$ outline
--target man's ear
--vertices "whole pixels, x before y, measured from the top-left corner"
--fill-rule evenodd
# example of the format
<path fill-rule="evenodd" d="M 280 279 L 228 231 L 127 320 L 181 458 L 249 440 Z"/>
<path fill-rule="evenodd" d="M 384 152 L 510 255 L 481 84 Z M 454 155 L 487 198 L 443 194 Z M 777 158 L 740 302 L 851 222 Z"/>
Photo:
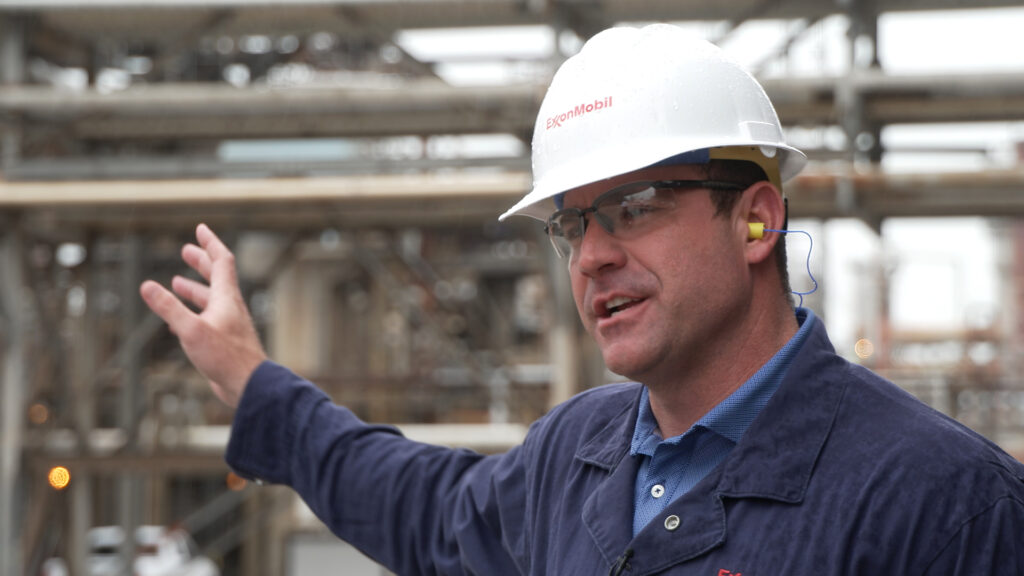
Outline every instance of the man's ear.
<path fill-rule="evenodd" d="M 767 229 L 779 230 L 784 226 L 786 215 L 785 205 L 780 192 L 775 186 L 765 180 L 754 184 L 744 191 L 737 216 L 737 229 L 746 239 L 745 249 L 748 261 L 752 264 L 763 262 L 772 252 L 780 234 L 760 231 Z"/>

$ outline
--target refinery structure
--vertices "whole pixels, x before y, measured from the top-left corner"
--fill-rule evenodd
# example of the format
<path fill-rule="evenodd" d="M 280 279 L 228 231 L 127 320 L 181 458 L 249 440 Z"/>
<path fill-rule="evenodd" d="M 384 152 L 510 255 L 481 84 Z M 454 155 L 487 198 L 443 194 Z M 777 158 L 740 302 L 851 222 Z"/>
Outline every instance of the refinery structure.
<path fill-rule="evenodd" d="M 319 573 L 321 563 L 353 562 L 349 574 L 382 573 L 334 541 L 288 489 L 250 484 L 230 472 L 222 458 L 232 416 L 186 360 L 174 337 L 138 298 L 139 282 L 184 273 L 179 251 L 201 221 L 210 224 L 236 252 L 243 292 L 271 357 L 313 381 L 366 420 L 396 424 L 413 438 L 496 453 L 520 442 L 530 422 L 575 392 L 613 380 L 580 325 L 563 269 L 539 224 L 496 218 L 530 189 L 530 140 L 537 111 L 553 70 L 591 35 L 611 25 L 660 21 L 681 22 L 725 47 L 743 46 L 745 62 L 766 88 L 792 141 L 809 155 L 810 166 L 787 187 L 791 217 L 820 236 L 810 268 L 822 286 L 804 302 L 825 318 L 843 311 L 849 331 L 832 335 L 844 356 L 862 362 L 1024 460 L 1024 69 L 932 70 L 915 73 L 887 69 L 879 36 L 886 19 L 921 15 L 920 41 L 934 42 L 927 24 L 930 14 L 1001 12 L 1020 7 L 1011 0 L 735 0 L 0 0 L 0 574 L 41 574 L 55 557 L 74 576 L 88 575 L 93 527 L 165 526 L 189 533 L 192 551 L 226 575 L 269 576 Z M 985 229 L 995 283 L 986 306 L 973 305 L 973 266 L 932 254 L 926 266 L 887 253 L 889 222 L 966 217 Z M 938 325 L 903 323 L 894 286 L 913 267 L 939 272 L 933 283 L 953 283 L 954 322 Z M 846 242 L 829 225 L 854 221 L 875 244 L 842 287 L 828 273 Z M 985 145 L 954 138 L 967 125 L 982 131 L 1002 127 L 1021 144 Z M 896 156 L 971 159 L 960 169 L 900 168 Z M 890 131 L 918 127 L 954 134 L 930 145 L 901 144 Z M 804 285 L 806 247 L 795 240 L 789 248 L 793 283 Z"/>

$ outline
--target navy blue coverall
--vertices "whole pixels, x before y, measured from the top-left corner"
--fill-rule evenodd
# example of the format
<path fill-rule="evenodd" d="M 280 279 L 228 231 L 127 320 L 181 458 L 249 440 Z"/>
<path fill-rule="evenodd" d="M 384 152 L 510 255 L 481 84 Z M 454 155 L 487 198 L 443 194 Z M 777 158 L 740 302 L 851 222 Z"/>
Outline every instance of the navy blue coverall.
<path fill-rule="evenodd" d="M 268 361 L 253 374 L 239 406 L 227 454 L 228 464 L 243 475 L 292 486 L 332 531 L 400 575 L 461 574 L 604 575 L 618 566 L 625 575 L 763 576 L 844 575 L 1024 575 L 1024 466 L 976 433 L 929 408 L 884 379 L 835 355 L 821 322 L 817 323 L 771 400 L 723 462 L 634 537 L 631 529 L 637 460 L 628 454 L 641 390 L 640 384 L 610 384 L 579 394 L 532 425 L 524 443 L 504 454 L 488 456 L 411 442 L 390 427 L 364 424 L 305 380 Z"/>

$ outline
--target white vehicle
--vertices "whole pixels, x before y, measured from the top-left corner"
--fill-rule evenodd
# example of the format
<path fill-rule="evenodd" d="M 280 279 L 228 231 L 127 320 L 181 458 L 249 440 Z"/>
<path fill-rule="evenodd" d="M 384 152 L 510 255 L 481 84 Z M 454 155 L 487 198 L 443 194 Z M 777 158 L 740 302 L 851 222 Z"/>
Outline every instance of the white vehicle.
<path fill-rule="evenodd" d="M 180 530 L 170 530 L 161 526 L 139 526 L 135 533 L 136 548 L 131 572 L 132 576 L 219 576 L 219 569 L 209 558 L 194 555 L 194 545 L 187 534 Z M 124 532 L 121 526 L 103 526 L 90 529 L 87 535 L 89 550 L 86 575 L 91 576 L 122 576 L 125 572 L 119 550 L 124 540 Z M 47 576 L 67 576 L 68 570 L 64 560 L 52 558 L 43 563 L 43 574 Z"/>

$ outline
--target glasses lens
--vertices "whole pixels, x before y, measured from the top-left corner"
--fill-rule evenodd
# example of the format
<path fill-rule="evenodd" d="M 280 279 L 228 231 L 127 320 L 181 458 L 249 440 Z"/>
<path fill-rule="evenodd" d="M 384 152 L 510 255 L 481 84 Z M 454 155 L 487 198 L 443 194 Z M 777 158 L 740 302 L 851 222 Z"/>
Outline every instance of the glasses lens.
<path fill-rule="evenodd" d="M 595 219 L 610 233 L 622 238 L 627 238 L 642 231 L 646 225 L 652 223 L 661 215 L 675 206 L 677 197 L 673 187 L 659 186 L 657 182 L 637 182 L 611 190 L 595 203 Z"/>
<path fill-rule="evenodd" d="M 583 220 L 581 211 L 577 209 L 565 209 L 554 213 L 549 219 L 547 225 L 547 232 L 556 251 L 560 257 L 567 257 L 571 252 L 574 246 L 578 245 L 583 234 Z"/>

